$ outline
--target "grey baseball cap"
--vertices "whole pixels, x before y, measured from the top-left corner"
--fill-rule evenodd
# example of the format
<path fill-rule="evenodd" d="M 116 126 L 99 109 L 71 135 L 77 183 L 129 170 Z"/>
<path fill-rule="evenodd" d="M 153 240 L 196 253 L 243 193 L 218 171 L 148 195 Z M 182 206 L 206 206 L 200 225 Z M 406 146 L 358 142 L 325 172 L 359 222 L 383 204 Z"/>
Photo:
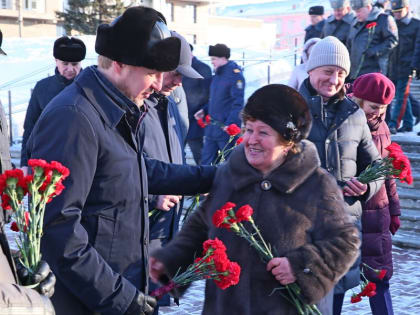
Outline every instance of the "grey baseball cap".
<path fill-rule="evenodd" d="M 357 10 L 368 5 L 372 5 L 372 0 L 351 0 L 351 6 L 353 10 Z"/>
<path fill-rule="evenodd" d="M 409 6 L 409 0 L 391 0 L 391 10 L 394 11 L 398 11 L 404 8 L 405 7 Z"/>
<path fill-rule="evenodd" d="M 339 9 L 349 5 L 349 0 L 330 0 L 330 4 L 332 9 Z"/>
<path fill-rule="evenodd" d="M 2 41 L 3 39 L 3 35 L 0 29 L 0 55 L 7 55 L 1 48 Z"/>
<path fill-rule="evenodd" d="M 203 77 L 191 66 L 192 62 L 192 56 L 191 49 L 189 44 L 183 36 L 178 33 L 174 31 L 171 31 L 171 36 L 179 38 L 181 42 L 181 48 L 180 53 L 179 64 L 176 70 L 178 72 L 184 76 L 189 78 L 198 79 L 203 79 Z"/>

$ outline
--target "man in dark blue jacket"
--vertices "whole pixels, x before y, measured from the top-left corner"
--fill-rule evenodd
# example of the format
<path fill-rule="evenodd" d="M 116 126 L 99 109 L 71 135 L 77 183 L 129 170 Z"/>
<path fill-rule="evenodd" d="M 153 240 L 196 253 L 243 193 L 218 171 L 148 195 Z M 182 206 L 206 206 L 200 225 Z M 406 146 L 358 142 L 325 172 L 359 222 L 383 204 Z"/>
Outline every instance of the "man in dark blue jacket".
<path fill-rule="evenodd" d="M 28 141 L 28 150 L 30 158 L 42 158 L 48 161 L 55 160 L 68 167 L 71 173 L 64 183 L 66 189 L 46 208 L 44 233 L 41 246 L 43 258 L 49 263 L 57 278 L 56 291 L 52 300 L 57 314 L 101 314 L 105 315 L 124 314 L 128 315 L 151 314 L 156 303 L 155 299 L 147 295 L 148 289 L 148 245 L 149 241 L 148 194 L 191 194 L 208 190 L 215 170 L 210 168 L 168 164 L 143 157 L 144 127 L 142 121 L 147 110 L 144 101 L 156 90 L 160 90 L 162 85 L 162 72 L 174 70 L 179 64 L 180 40 L 171 36 L 162 14 L 150 8 L 138 6 L 129 8 L 110 24 L 103 24 L 98 27 L 95 48 L 98 55 L 98 66 L 87 67 L 73 83 L 50 102 L 41 115 Z"/>
<path fill-rule="evenodd" d="M 397 22 L 399 41 L 398 45 L 391 53 L 389 65 L 389 76 L 396 86 L 395 102 L 391 109 L 391 118 L 388 124 L 390 131 L 394 135 L 397 131 L 397 122 L 401 111 L 403 125 L 398 131 L 401 132 L 409 132 L 413 130 L 414 118 L 410 98 L 407 97 L 405 111 L 401 109 L 403 104 L 404 96 L 410 76 L 415 69 L 418 76 L 420 73 L 420 20 L 413 17 L 410 11 L 408 0 L 392 0 L 391 5 L 393 14 Z"/>
<path fill-rule="evenodd" d="M 201 162 L 201 154 L 203 143 L 204 130 L 198 125 L 194 115 L 197 111 L 202 110 L 209 100 L 209 94 L 212 75 L 211 69 L 208 65 L 201 61 L 196 57 L 192 55 L 192 68 L 196 70 L 204 79 L 195 79 L 187 77 L 183 77 L 182 84 L 186 94 L 188 107 L 188 111 L 189 125 L 186 142 L 187 142 L 192 152 L 195 161 L 198 166 Z M 190 44 L 191 51 L 193 51 L 193 46 Z"/>
<path fill-rule="evenodd" d="M 230 50 L 225 44 L 218 44 L 209 47 L 209 54 L 215 73 L 210 86 L 210 96 L 209 101 L 205 108 L 198 111 L 195 115 L 195 119 L 203 118 L 207 114 L 209 114 L 213 122 L 205 128 L 205 139 L 202 154 L 202 165 L 208 165 L 213 164 L 216 160 L 218 151 L 224 149 L 230 137 L 223 129 L 232 124 L 240 126 L 241 122 L 238 116 L 244 105 L 244 99 L 245 79 L 239 66 L 234 62 L 229 60 L 230 56 Z"/>
<path fill-rule="evenodd" d="M 183 36 L 177 33 L 172 31 L 172 36 L 179 38 L 181 42 L 180 58 L 178 67 L 173 71 L 164 73 L 162 85 L 162 89 L 147 100 L 146 100 L 149 110 L 144 120 L 145 130 L 144 151 L 147 156 L 164 162 L 179 164 L 185 164 L 184 141 L 181 125 L 181 117 L 176 103 L 172 96 L 172 92 L 176 89 L 180 88 L 183 76 L 190 77 L 196 79 L 202 79 L 201 75 L 191 67 L 191 51 L 189 45 Z M 181 196 L 171 195 L 149 195 L 149 208 L 152 212 L 149 218 L 150 237 L 150 251 L 158 249 L 166 245 L 174 236 L 178 230 L 182 207 Z M 165 295 L 159 302 L 158 306 L 165 306 L 169 305 L 169 296 Z M 151 286 L 152 290 L 157 286 Z"/>
<path fill-rule="evenodd" d="M 24 132 L 22 141 L 21 160 L 21 166 L 27 166 L 28 157 L 26 147 L 27 141 L 41 113 L 49 102 L 67 86 L 71 84 L 76 76 L 81 72 L 81 61 L 85 58 L 86 52 L 85 44 L 78 38 L 64 36 L 57 39 L 54 44 L 53 53 L 56 62 L 55 75 L 48 77 L 37 82 L 32 93 L 26 113 L 24 124 Z"/>
<path fill-rule="evenodd" d="M 325 24 L 324 13 L 324 7 L 322 6 L 314 6 L 310 7 L 308 12 L 310 19 L 311 24 L 307 27 L 305 29 L 305 35 L 304 42 L 312 38 L 320 38 L 322 35 Z"/>

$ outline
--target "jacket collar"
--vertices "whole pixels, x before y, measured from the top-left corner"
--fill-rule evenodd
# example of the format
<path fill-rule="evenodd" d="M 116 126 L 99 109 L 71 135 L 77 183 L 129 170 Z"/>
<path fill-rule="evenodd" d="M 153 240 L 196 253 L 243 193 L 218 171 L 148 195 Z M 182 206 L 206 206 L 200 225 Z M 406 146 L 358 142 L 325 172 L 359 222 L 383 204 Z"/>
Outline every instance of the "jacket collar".
<path fill-rule="evenodd" d="M 123 108 L 125 108 L 125 103 L 132 103 L 135 107 L 136 105 L 125 96 L 108 80 L 97 70 L 96 66 L 90 66 L 80 73 L 75 82 L 84 92 L 88 100 L 95 108 L 108 126 L 115 128 L 126 112 Z"/>
<path fill-rule="evenodd" d="M 233 189 L 239 190 L 247 186 L 264 181 L 270 182 L 272 186 L 280 192 L 290 194 L 308 179 L 320 165 L 318 154 L 315 145 L 306 140 L 302 140 L 298 145 L 301 151 L 300 153 L 294 154 L 290 152 L 287 157 L 285 162 L 274 170 L 268 175 L 265 178 L 260 171 L 252 167 L 248 162 L 246 158 L 243 145 L 238 146 L 232 153 L 228 162 L 228 167 L 232 176 Z"/>
<path fill-rule="evenodd" d="M 354 13 L 352 12 L 350 12 L 343 17 L 343 21 L 346 22 L 346 23 L 351 25 L 355 19 L 356 18 Z"/>
<path fill-rule="evenodd" d="M 55 69 L 55 75 L 58 81 L 65 85 L 66 86 L 70 85 L 74 80 L 74 78 L 69 80 L 69 79 L 66 78 L 60 74 L 57 67 Z"/>
<path fill-rule="evenodd" d="M 402 23 L 406 25 L 410 24 L 411 20 L 412 20 L 412 16 L 411 12 L 408 12 L 408 13 L 405 17 L 398 21 L 396 21 Z"/>
<path fill-rule="evenodd" d="M 376 7 L 373 7 L 365 22 L 369 22 L 376 21 L 381 13 L 382 15 L 383 13 L 383 11 Z"/>
<path fill-rule="evenodd" d="M 235 63 L 232 61 L 228 61 L 226 64 L 217 68 L 216 73 L 218 75 L 220 75 L 228 71 L 229 71 L 229 69 L 233 67 Z"/>

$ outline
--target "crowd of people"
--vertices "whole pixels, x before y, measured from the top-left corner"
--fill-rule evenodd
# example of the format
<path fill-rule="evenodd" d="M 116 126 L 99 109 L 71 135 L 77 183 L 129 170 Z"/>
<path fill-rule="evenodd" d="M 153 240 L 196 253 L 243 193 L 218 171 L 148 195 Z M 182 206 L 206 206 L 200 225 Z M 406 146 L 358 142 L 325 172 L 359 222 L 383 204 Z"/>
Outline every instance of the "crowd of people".
<path fill-rule="evenodd" d="M 330 0 L 333 14 L 324 20 L 324 7 L 316 6 L 309 9 L 312 24 L 307 28 L 301 64 L 294 71 L 288 85 L 272 84 L 261 87 L 244 101 L 245 80 L 242 69 L 230 57 L 230 48 L 224 44 L 210 45 L 208 52 L 213 69 L 193 56 L 193 48 L 181 34 L 168 29 L 164 15 L 154 9 L 141 6 L 130 7 L 112 22 L 98 26 L 95 46 L 97 65 L 80 68 L 87 49 L 79 38 L 63 36 L 54 41 L 53 53 L 56 63 L 55 75 L 39 81 L 34 88 L 25 117 L 21 167 L 28 174 L 28 159 L 37 158 L 61 163 L 70 169 L 64 191 L 47 205 L 41 249 L 43 260 L 38 272 L 36 290 L 19 286 L 22 280 L 4 234 L 5 212 L 1 211 L 0 308 L 12 311 L 24 307 L 26 314 L 158 314 L 160 306 L 171 305 L 169 293 L 157 301 L 151 292 L 194 261 L 206 239 L 216 237 L 225 243 L 229 257 L 242 267 L 239 284 L 222 291 L 211 281 L 207 280 L 203 314 L 297 314 L 293 305 L 279 294 L 269 294 L 281 285 L 298 284 L 303 302 L 316 305 L 323 315 L 340 315 L 346 291 L 359 285 L 361 263 L 387 271 L 384 278 L 371 271 L 364 275 L 377 286 L 377 293 L 370 300 L 372 315 L 393 315 L 392 301 L 389 289 L 392 272 L 391 234 L 395 234 L 400 226 L 400 207 L 395 181 L 391 179 L 362 183 L 356 177 L 370 165 L 386 157 L 391 133 L 412 131 L 413 125 L 413 105 L 407 93 L 413 70 L 420 69 L 420 21 L 412 17 L 407 0 L 391 0 L 389 11 L 370 0 Z M 263 263 L 253 248 L 228 231 L 214 226 L 213 214 L 228 202 L 252 206 L 254 222 L 275 251 L 275 258 Z M 0 137 L 1 173 L 11 168 L 6 119 L 0 105 L 1 131 Z M 203 201 L 180 229 L 184 197 L 201 193 Z M 242 143 L 236 142 L 225 130 L 232 124 L 242 127 Z M 186 164 L 185 147 L 188 143 L 197 165 Z M 226 163 L 216 166 L 220 149 L 229 151 Z M 182 299 L 184 287 L 170 293 L 175 300 Z"/>

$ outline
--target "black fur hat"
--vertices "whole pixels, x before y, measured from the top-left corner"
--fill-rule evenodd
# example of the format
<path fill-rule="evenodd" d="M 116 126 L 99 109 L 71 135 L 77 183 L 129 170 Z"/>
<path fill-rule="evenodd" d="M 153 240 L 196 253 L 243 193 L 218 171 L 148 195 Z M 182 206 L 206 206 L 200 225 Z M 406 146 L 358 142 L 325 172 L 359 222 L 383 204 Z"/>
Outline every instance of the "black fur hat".
<path fill-rule="evenodd" d="M 73 62 L 80 62 L 85 58 L 86 54 L 86 47 L 82 40 L 72 37 L 64 36 L 57 39 L 54 44 L 53 53 L 54 58 L 64 61 Z"/>
<path fill-rule="evenodd" d="M 311 15 L 323 15 L 324 13 L 324 7 L 322 6 L 313 6 L 309 8 L 308 14 Z"/>
<path fill-rule="evenodd" d="M 171 36 L 170 32 L 166 25 L 166 21 L 163 15 L 157 11 L 151 8 L 140 6 L 128 8 L 122 15 L 118 17 L 110 24 L 103 24 L 98 27 L 95 48 L 95 52 L 112 60 L 135 66 L 140 66 L 160 71 L 171 71 L 177 68 L 179 61 L 181 44 L 179 39 Z"/>
<path fill-rule="evenodd" d="M 230 48 L 223 44 L 217 44 L 213 46 L 211 44 L 209 47 L 209 56 L 220 57 L 224 57 L 227 59 L 231 58 L 230 57 Z"/>
<path fill-rule="evenodd" d="M 287 141 L 297 143 L 308 136 L 312 124 L 312 120 L 308 105 L 303 96 L 294 89 L 282 84 L 271 84 L 263 87 L 254 92 L 248 100 L 243 110 L 243 116 L 248 116 L 261 121 L 267 124 L 277 131 Z"/>
<path fill-rule="evenodd" d="M 3 37 L 3 35 L 0 29 L 0 55 L 7 55 L 1 48 L 2 41 Z"/>

